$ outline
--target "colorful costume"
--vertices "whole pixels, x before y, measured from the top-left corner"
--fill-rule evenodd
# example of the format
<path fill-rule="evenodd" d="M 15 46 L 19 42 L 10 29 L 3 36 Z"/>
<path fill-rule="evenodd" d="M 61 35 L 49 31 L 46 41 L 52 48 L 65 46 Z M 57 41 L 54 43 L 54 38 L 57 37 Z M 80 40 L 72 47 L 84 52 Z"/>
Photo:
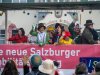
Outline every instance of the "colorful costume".
<path fill-rule="evenodd" d="M 73 43 L 73 40 L 69 37 L 71 36 L 70 32 L 63 32 L 66 33 L 62 35 L 64 36 L 61 36 L 59 40 L 59 44 L 68 44 L 66 45 L 71 44 Z"/>

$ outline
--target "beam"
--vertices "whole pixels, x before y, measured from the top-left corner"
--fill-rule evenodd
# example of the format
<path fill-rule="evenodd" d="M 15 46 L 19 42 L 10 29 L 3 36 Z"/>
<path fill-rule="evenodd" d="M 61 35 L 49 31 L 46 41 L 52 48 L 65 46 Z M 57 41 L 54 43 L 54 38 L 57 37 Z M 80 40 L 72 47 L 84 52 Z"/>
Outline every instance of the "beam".
<path fill-rule="evenodd" d="M 89 2 L 65 2 L 53 3 L 55 2 L 51 3 L 0 3 L 0 10 L 16 10 L 27 9 L 31 10 L 32 9 L 39 10 L 37 9 L 44 10 L 54 10 L 58 9 L 59 10 L 63 9 L 64 11 L 64 9 L 67 10 L 65 9 L 70 10 L 74 9 L 77 10 L 82 9 L 86 10 L 91 9 L 93 10 L 100 9 L 100 1 L 91 1 Z"/>

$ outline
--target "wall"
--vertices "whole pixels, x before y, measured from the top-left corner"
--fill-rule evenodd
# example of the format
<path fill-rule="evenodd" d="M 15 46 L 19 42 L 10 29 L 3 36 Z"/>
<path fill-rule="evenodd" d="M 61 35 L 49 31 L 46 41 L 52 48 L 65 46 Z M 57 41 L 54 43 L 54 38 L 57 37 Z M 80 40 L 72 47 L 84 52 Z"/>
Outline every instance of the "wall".
<path fill-rule="evenodd" d="M 89 19 L 93 20 L 95 30 L 96 29 L 100 29 L 100 24 L 99 26 L 100 22 L 99 20 L 100 18 L 100 10 L 93 10 L 90 15 L 89 12 L 91 10 L 86 10 L 83 12 L 79 11 L 81 15 L 81 24 L 84 25 L 87 19 Z"/>
<path fill-rule="evenodd" d="M 32 25 L 38 23 L 38 21 L 37 16 L 35 19 L 34 16 L 37 15 L 37 11 L 33 10 L 32 11 L 30 10 L 26 10 L 24 13 L 24 10 L 19 11 L 21 10 L 17 10 L 15 11 L 8 11 L 8 21 L 10 21 L 10 22 L 15 24 L 17 27 L 18 28 L 23 27 L 25 29 L 26 33 L 27 34 L 28 34 L 32 27 Z"/>
<path fill-rule="evenodd" d="M 14 23 L 17 27 L 18 28 L 23 27 L 25 29 L 26 33 L 27 36 L 29 32 L 30 31 L 33 24 L 36 24 L 34 25 L 38 24 L 38 17 L 37 13 L 38 15 L 38 10 L 26 10 L 24 14 L 23 11 L 25 10 L 14 10 L 16 11 L 12 10 L 9 10 L 8 13 L 8 25 L 11 25 L 9 24 Z M 99 23 L 100 15 L 100 11 L 98 10 L 93 10 L 91 14 L 89 14 L 89 11 L 91 10 L 84 10 L 84 12 L 81 12 L 81 10 L 76 10 L 78 11 L 74 10 L 64 10 L 67 12 L 78 12 L 79 14 L 78 13 L 79 19 L 79 23 L 80 21 L 80 19 L 81 19 L 81 25 L 85 26 L 84 25 L 86 20 L 88 19 L 92 19 L 94 23 L 94 28 L 99 29 L 100 29 L 100 24 L 99 26 L 100 22 Z M 4 13 L 1 17 L 0 15 L 0 28 L 4 28 L 4 23 L 5 25 L 4 21 L 5 23 L 5 15 Z M 36 14 L 37 17 L 36 18 L 34 17 Z M 80 18 L 80 14 L 81 16 L 81 18 Z M 29 15 L 27 14 L 30 13 Z"/>

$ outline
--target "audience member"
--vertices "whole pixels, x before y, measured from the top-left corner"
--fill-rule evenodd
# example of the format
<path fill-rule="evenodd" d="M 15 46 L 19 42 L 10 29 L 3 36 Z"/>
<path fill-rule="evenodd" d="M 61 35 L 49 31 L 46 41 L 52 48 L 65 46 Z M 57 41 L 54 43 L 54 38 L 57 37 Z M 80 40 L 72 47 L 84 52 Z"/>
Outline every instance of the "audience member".
<path fill-rule="evenodd" d="M 41 56 L 40 56 L 36 54 L 35 54 L 31 56 L 30 59 L 30 63 L 32 71 L 30 73 L 29 69 L 29 65 L 28 67 L 27 62 L 29 61 L 27 56 L 24 56 L 23 60 L 24 70 L 24 75 L 37 75 L 39 71 L 38 68 L 40 64 L 41 66 L 42 60 Z"/>
<path fill-rule="evenodd" d="M 19 75 L 19 73 L 16 66 L 15 62 L 12 60 L 8 60 L 7 63 L 6 63 L 2 73 L 0 74 L 3 75 Z"/>
<path fill-rule="evenodd" d="M 55 67 L 53 61 L 49 59 L 46 59 L 46 61 L 45 59 L 39 67 L 39 69 L 40 73 L 37 75 L 55 75 Z M 43 74 L 40 74 L 41 73 Z"/>
<path fill-rule="evenodd" d="M 98 62 L 95 67 L 95 72 L 96 74 L 94 75 L 100 75 L 100 62 Z"/>
<path fill-rule="evenodd" d="M 75 75 L 88 75 L 88 69 L 85 63 L 82 62 L 80 63 L 76 66 Z"/>

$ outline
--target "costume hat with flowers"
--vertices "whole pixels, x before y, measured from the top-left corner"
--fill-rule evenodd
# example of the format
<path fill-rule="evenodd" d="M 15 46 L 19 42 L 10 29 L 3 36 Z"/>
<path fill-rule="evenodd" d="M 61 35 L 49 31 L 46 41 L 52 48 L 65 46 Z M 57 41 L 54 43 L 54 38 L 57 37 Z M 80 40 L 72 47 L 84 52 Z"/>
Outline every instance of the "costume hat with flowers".
<path fill-rule="evenodd" d="M 41 56 L 37 54 L 33 54 L 30 58 L 30 63 L 32 67 L 39 67 L 40 64 L 41 66 L 42 60 Z"/>

